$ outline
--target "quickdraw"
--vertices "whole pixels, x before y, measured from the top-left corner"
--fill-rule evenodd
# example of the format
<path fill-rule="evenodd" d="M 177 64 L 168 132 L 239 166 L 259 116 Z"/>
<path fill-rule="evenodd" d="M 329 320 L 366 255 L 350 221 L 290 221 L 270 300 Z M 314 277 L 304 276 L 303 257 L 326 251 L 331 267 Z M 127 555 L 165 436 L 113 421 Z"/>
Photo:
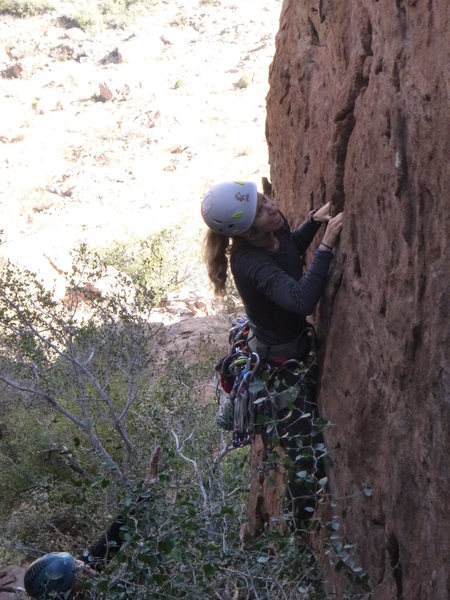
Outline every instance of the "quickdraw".
<path fill-rule="evenodd" d="M 249 329 L 249 321 L 243 317 L 238 317 L 232 324 L 229 339 L 230 344 L 228 353 L 215 368 L 220 374 L 220 385 L 228 396 L 225 402 L 222 402 L 221 411 L 215 422 L 222 428 L 233 432 L 232 445 L 239 448 L 251 443 L 256 433 L 264 433 L 269 436 L 268 430 L 259 423 L 265 420 L 276 421 L 279 410 L 286 407 L 304 383 L 315 383 L 310 376 L 315 366 L 316 358 L 315 350 L 310 353 L 303 363 L 292 358 L 277 366 L 261 360 L 257 353 L 250 351 L 247 344 Z M 283 372 L 289 373 L 294 382 L 284 382 L 281 389 L 275 384 L 280 382 Z M 219 404 L 221 404 L 221 392 L 218 384 L 217 395 Z M 264 417 L 258 420 L 258 416 Z"/>
<path fill-rule="evenodd" d="M 224 429 L 233 431 L 233 438 L 232 442 L 234 447 L 242 447 L 250 443 L 254 434 L 255 414 L 254 395 L 251 390 L 251 386 L 262 365 L 258 354 L 250 351 L 247 344 L 247 339 L 249 331 L 249 323 L 246 318 L 238 317 L 232 324 L 229 339 L 230 344 L 228 353 L 215 368 L 220 374 L 220 383 L 224 391 L 229 395 L 217 420 L 217 424 Z M 220 391 L 218 386 L 217 394 L 220 403 Z"/>
<path fill-rule="evenodd" d="M 233 447 L 242 447 L 250 443 L 255 421 L 255 408 L 253 395 L 250 390 L 250 386 L 254 379 L 258 371 L 260 364 L 259 356 L 251 351 L 241 373 L 236 382 L 236 390 L 232 398 L 230 394 L 230 399 L 234 404 L 233 435 Z"/>

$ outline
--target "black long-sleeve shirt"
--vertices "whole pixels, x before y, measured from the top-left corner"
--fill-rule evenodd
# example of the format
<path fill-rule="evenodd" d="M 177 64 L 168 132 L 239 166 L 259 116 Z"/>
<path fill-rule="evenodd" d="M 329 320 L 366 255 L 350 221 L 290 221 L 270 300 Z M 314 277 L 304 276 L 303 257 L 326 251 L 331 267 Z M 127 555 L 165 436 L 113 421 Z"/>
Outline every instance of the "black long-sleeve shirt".
<path fill-rule="evenodd" d="M 231 271 L 238 291 L 242 299 L 254 333 L 261 342 L 270 346 L 286 343 L 296 338 L 305 329 L 306 315 L 312 313 L 325 288 L 329 266 L 332 258 L 332 253 L 316 251 L 310 266 L 303 275 L 302 256 L 312 241 L 321 224 L 306 221 L 296 230 L 291 232 L 286 220 L 283 228 L 274 233 L 280 242 L 280 249 L 275 252 L 256 247 L 243 238 L 236 238 L 233 243 L 230 258 Z"/>

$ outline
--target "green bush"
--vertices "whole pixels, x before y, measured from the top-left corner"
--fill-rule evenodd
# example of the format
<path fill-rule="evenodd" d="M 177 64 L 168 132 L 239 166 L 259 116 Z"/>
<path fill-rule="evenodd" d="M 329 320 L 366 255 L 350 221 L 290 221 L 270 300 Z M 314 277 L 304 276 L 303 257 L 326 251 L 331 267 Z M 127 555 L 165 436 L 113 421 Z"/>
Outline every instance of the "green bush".
<path fill-rule="evenodd" d="M 94 31 L 102 28 L 104 24 L 103 18 L 96 4 L 89 3 L 84 5 L 80 5 L 74 10 L 64 15 L 65 19 L 69 22 L 72 27 L 77 27 L 85 31 Z"/>
<path fill-rule="evenodd" d="M 89 598 L 119 598 L 123 599 L 166 598 L 226 598 L 239 597 L 290 598 L 324 598 L 316 565 L 309 551 L 293 532 L 264 532 L 258 540 L 244 548 L 240 540 L 240 532 L 249 479 L 247 452 L 238 450 L 227 455 L 221 463 L 214 465 L 214 458 L 219 442 L 217 431 L 213 436 L 205 430 L 213 422 L 198 413 L 195 435 L 184 441 L 180 438 L 182 457 L 177 450 L 177 444 L 168 444 L 165 449 L 160 480 L 147 501 L 136 503 L 136 493 L 128 502 L 132 515 L 123 529 L 125 544 L 103 574 L 89 582 L 86 593 Z M 299 596 L 300 587 L 306 592 Z"/>
<path fill-rule="evenodd" d="M 84 30 L 95 30 L 110 25 L 115 26 L 119 25 L 124 26 L 131 23 L 146 10 L 158 3 L 161 0 L 98 0 L 87 2 L 73 2 L 73 8 L 66 11 L 65 17 L 76 26 Z"/>
<path fill-rule="evenodd" d="M 23 1 L 19 0 L 0 0 L 0 14 L 9 14 L 20 17 L 34 16 L 46 13 L 55 9 L 55 2 L 48 0 L 28 0 Z"/>
<path fill-rule="evenodd" d="M 93 599 L 200 598 L 255 598 L 319 600 L 324 598 L 320 574 L 304 536 L 296 531 L 289 514 L 285 515 L 288 526 L 282 531 L 263 531 L 256 541 L 243 545 L 240 538 L 251 475 L 248 463 L 248 448 L 231 451 L 230 440 L 215 426 L 216 403 L 204 400 L 201 383 L 210 380 L 218 355 L 206 342 L 199 352 L 197 364 L 187 366 L 173 354 L 165 364 L 152 364 L 152 349 L 158 338 L 149 323 L 150 312 L 168 290 L 179 282 L 173 236 L 168 231 L 151 239 L 95 252 L 82 245 L 75 255 L 65 303 L 58 302 L 35 275 L 6 262 L 0 271 L 0 452 L 0 559 L 8 563 L 31 559 L 43 553 L 63 549 L 76 555 L 100 534 L 120 511 L 128 513 L 123 532 L 124 545 L 105 570 L 87 582 L 84 597 Z M 337 520 L 327 524 L 334 539 L 332 548 L 337 565 L 359 581 L 366 576 L 353 560 L 353 550 L 339 538 Z M 162 446 L 159 481 L 147 492 L 138 482 L 144 478 L 154 446 Z M 109 292 L 98 293 L 92 284 L 107 274 L 112 280 Z"/>
<path fill-rule="evenodd" d="M 237 89 L 246 89 L 250 85 L 252 81 L 252 77 L 247 73 L 245 73 L 245 74 L 241 76 L 239 80 L 234 83 L 234 87 Z"/>
<path fill-rule="evenodd" d="M 36 16 L 52 11 L 57 11 L 71 26 L 80 28 L 84 30 L 95 30 L 111 24 L 115 26 L 129 24 L 151 7 L 160 2 L 160 0 L 85 0 L 81 2 L 74 0 L 63 2 L 59 0 L 0 0 L 0 14 L 9 14 L 20 17 Z"/>
<path fill-rule="evenodd" d="M 166 444 L 171 427 L 180 435 L 199 418 L 189 409 L 198 401 L 187 389 L 195 388 L 204 366 L 187 369 L 174 360 L 167 372 L 160 365 L 159 384 L 149 390 L 149 378 L 153 375 L 150 361 L 156 341 L 148 317 L 155 304 L 179 278 L 168 235 L 161 234 L 128 248 L 124 245 L 103 254 L 82 246 L 75 254 L 65 303 L 58 302 L 37 276 L 10 263 L 3 264 L 0 273 L 0 380 L 7 386 L 0 391 L 0 528 L 4 556 L 14 555 L 14 549 L 25 545 L 41 553 L 69 545 L 72 552 L 114 513 L 124 493 L 124 487 L 143 477 L 143 470 L 155 443 Z M 92 283 L 107 274 L 111 281 L 109 293 L 98 293 Z M 203 408 L 202 423 L 211 411 L 211 406 Z"/>
<path fill-rule="evenodd" d="M 180 271 L 187 271 L 182 266 L 176 245 L 176 241 L 178 231 L 175 227 L 170 230 L 163 230 L 146 239 L 136 239 L 125 242 L 118 242 L 107 248 L 98 250 L 99 255 L 106 266 L 111 266 L 128 276 L 138 290 L 144 290 L 151 303 L 156 306 L 167 292 L 177 289 L 182 281 Z"/>
<path fill-rule="evenodd" d="M 38 406 L 45 407 L 72 425 L 84 443 L 88 443 L 113 476 L 124 483 L 128 480 L 133 454 L 133 443 L 127 430 L 128 413 L 142 392 L 149 377 L 148 362 L 151 358 L 156 341 L 156 329 L 149 322 L 149 315 L 160 293 L 157 286 L 158 274 L 153 277 L 142 270 L 132 279 L 120 271 L 108 272 L 108 265 L 98 253 L 92 253 L 83 245 L 75 256 L 67 294 L 64 303 L 57 303 L 52 294 L 34 274 L 7 263 L 1 271 L 0 310 L 0 380 L 10 388 L 17 397 L 30 399 Z M 109 292 L 99 292 L 92 283 L 109 274 Z M 147 280 L 152 282 L 150 289 L 146 287 Z"/>

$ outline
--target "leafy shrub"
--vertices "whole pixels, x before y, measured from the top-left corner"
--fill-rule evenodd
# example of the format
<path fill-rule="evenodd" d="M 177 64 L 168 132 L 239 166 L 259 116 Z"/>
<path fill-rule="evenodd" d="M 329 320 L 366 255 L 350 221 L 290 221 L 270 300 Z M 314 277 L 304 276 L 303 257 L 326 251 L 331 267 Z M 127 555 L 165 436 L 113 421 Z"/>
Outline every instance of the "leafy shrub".
<path fill-rule="evenodd" d="M 156 441 L 165 442 L 168 430 L 175 418 L 184 412 L 185 427 L 193 421 L 189 409 L 192 399 L 186 393 L 187 385 L 196 386 L 201 367 L 190 373 L 175 362 L 154 392 L 148 390 L 152 352 L 157 341 L 148 317 L 155 304 L 178 278 L 167 235 L 158 235 L 132 247 L 132 251 L 122 246 L 104 256 L 82 245 L 76 254 L 64 304 L 58 302 L 37 276 L 10 263 L 3 264 L 0 273 L 0 380 L 7 385 L 0 390 L 0 527 L 4 552 L 13 554 L 15 546 L 35 547 L 41 552 L 54 550 L 69 539 L 72 550 L 105 520 L 101 507 L 110 516 L 124 492 L 123 485 L 143 476 L 142 467 Z M 109 293 L 98 292 L 92 284 L 107 274 L 110 281 Z M 180 410 L 175 410 L 175 397 Z M 162 398 L 171 398 L 164 405 Z"/>
<path fill-rule="evenodd" d="M 246 74 L 242 75 L 238 81 L 234 83 L 234 87 L 237 89 L 246 89 L 251 84 L 252 80 L 252 79 L 250 75 L 246 73 Z"/>
<path fill-rule="evenodd" d="M 96 599 L 193 598 L 260 598 L 319 600 L 325 598 L 317 565 L 304 538 L 293 526 L 289 513 L 285 515 L 288 526 L 281 531 L 264 530 L 257 540 L 243 546 L 240 538 L 250 479 L 247 449 L 234 451 L 215 425 L 215 403 L 202 401 L 202 381 L 208 380 L 218 357 L 205 346 L 196 365 L 186 366 L 176 357 L 152 371 L 152 348 L 157 338 L 149 323 L 149 313 L 164 291 L 178 281 L 177 271 L 167 267 L 172 243 L 168 234 L 128 247 L 120 245 L 104 253 L 90 251 L 83 245 L 75 256 L 66 303 L 58 303 L 36 276 L 9 263 L 2 266 L 0 292 L 0 379 L 7 387 L 0 390 L 1 419 L 0 424 L 0 557 L 11 562 L 24 554 L 31 559 L 44 552 L 65 549 L 76 555 L 111 522 L 115 515 L 125 510 L 129 516 L 122 530 L 124 545 L 102 573 L 87 582 L 84 597 Z M 155 444 L 163 446 L 159 481 L 148 494 L 138 485 Z M 341 568 L 350 568 L 357 578 L 364 574 L 353 563 L 349 545 L 335 539 L 335 553 Z M 108 294 L 97 294 L 92 285 L 114 265 L 113 286 Z M 337 522 L 331 522 L 330 531 L 337 537 Z"/>
<path fill-rule="evenodd" d="M 148 376 L 148 364 L 155 345 L 155 331 L 149 323 L 149 314 L 158 296 L 158 288 L 150 273 L 151 289 L 146 288 L 147 277 L 142 270 L 132 279 L 115 270 L 108 294 L 100 292 L 92 284 L 107 273 L 108 264 L 96 253 L 89 252 L 83 245 L 75 257 L 67 295 L 64 303 L 58 303 L 35 275 L 7 263 L 1 273 L 0 310 L 0 381 L 10 387 L 19 398 L 30 397 L 37 406 L 44 405 L 70 422 L 88 442 L 113 475 L 123 483 L 127 483 L 133 451 L 133 443 L 127 431 L 127 416 L 132 405 L 138 397 Z"/>
<path fill-rule="evenodd" d="M 68 12 L 65 16 L 73 25 L 85 30 L 91 30 L 100 28 L 106 25 L 119 26 L 123 26 L 131 23 L 141 14 L 146 10 L 160 1 L 158 0 L 98 0 L 87 2 L 73 2 L 73 8 L 68 10 Z"/>
<path fill-rule="evenodd" d="M 50 0 L 0 0 L 0 14 L 9 14 L 21 17 L 40 15 L 55 9 L 55 3 Z"/>
<path fill-rule="evenodd" d="M 157 305 L 168 291 L 176 290 L 182 281 L 180 271 L 187 271 L 182 266 L 175 243 L 177 232 L 176 227 L 169 230 L 162 230 L 149 238 L 132 240 L 125 243 L 117 242 L 110 247 L 98 251 L 105 265 L 113 267 L 128 276 L 138 290 L 143 290 L 153 305 Z"/>
<path fill-rule="evenodd" d="M 77 27 L 85 31 L 93 31 L 102 28 L 103 24 L 103 17 L 96 4 L 90 3 L 86 3 L 77 6 L 76 10 L 70 12 L 64 16 L 72 27 Z"/>
<path fill-rule="evenodd" d="M 323 598 L 317 567 L 309 551 L 292 532 L 266 532 L 252 544 L 243 547 L 239 536 L 249 480 L 247 451 L 234 451 L 226 456 L 222 462 L 215 462 L 214 446 L 220 446 L 218 433 L 207 433 L 205 428 L 213 422 L 194 409 L 197 424 L 193 434 L 183 438 L 180 434 L 176 443 L 165 445 L 164 464 L 159 483 L 147 501 L 136 503 L 136 495 L 127 502 L 133 514 L 123 529 L 124 546 L 102 575 L 89 582 L 87 592 L 89 598 L 202 598 L 260 597 L 269 598 Z M 300 587 L 306 592 L 302 597 L 298 592 Z"/>
<path fill-rule="evenodd" d="M 95 30 L 111 23 L 113 26 L 129 24 L 138 16 L 153 5 L 158 4 L 160 0 L 85 0 L 81 2 L 73 0 L 64 3 L 58 0 L 0 0 L 0 14 L 9 14 L 20 17 L 37 16 L 55 10 L 63 13 L 61 18 L 72 27 L 78 27 L 84 30 Z"/>

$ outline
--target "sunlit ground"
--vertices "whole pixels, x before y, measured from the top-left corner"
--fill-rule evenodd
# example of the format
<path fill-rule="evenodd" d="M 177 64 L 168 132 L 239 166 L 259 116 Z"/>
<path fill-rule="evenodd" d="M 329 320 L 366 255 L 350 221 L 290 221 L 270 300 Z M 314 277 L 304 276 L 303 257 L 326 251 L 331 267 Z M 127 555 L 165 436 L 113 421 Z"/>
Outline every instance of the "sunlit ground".
<path fill-rule="evenodd" d="M 3 234 L 0 252 L 41 273 L 47 279 L 57 276 L 54 266 L 67 269 L 69 250 L 81 240 L 95 245 L 147 235 L 161 228 L 181 224 L 186 237 L 181 243 L 180 254 L 190 251 L 200 242 L 202 227 L 199 208 L 201 196 L 212 183 L 229 178 L 259 179 L 269 175 L 265 137 L 265 97 L 268 91 L 268 70 L 273 54 L 281 0 L 267 0 L 256 6 L 253 0 L 236 1 L 224 0 L 217 5 L 192 1 L 159 3 L 127 30 L 107 29 L 94 34 L 58 26 L 55 14 L 18 20 L 2 15 L 0 22 L 0 70 L 19 62 L 23 70 L 18 78 L 1 77 L 0 149 L 1 173 L 0 202 Z M 112 100 L 98 101 L 101 82 L 112 91 Z M 107 56 L 117 48 L 123 62 L 108 62 Z"/>

